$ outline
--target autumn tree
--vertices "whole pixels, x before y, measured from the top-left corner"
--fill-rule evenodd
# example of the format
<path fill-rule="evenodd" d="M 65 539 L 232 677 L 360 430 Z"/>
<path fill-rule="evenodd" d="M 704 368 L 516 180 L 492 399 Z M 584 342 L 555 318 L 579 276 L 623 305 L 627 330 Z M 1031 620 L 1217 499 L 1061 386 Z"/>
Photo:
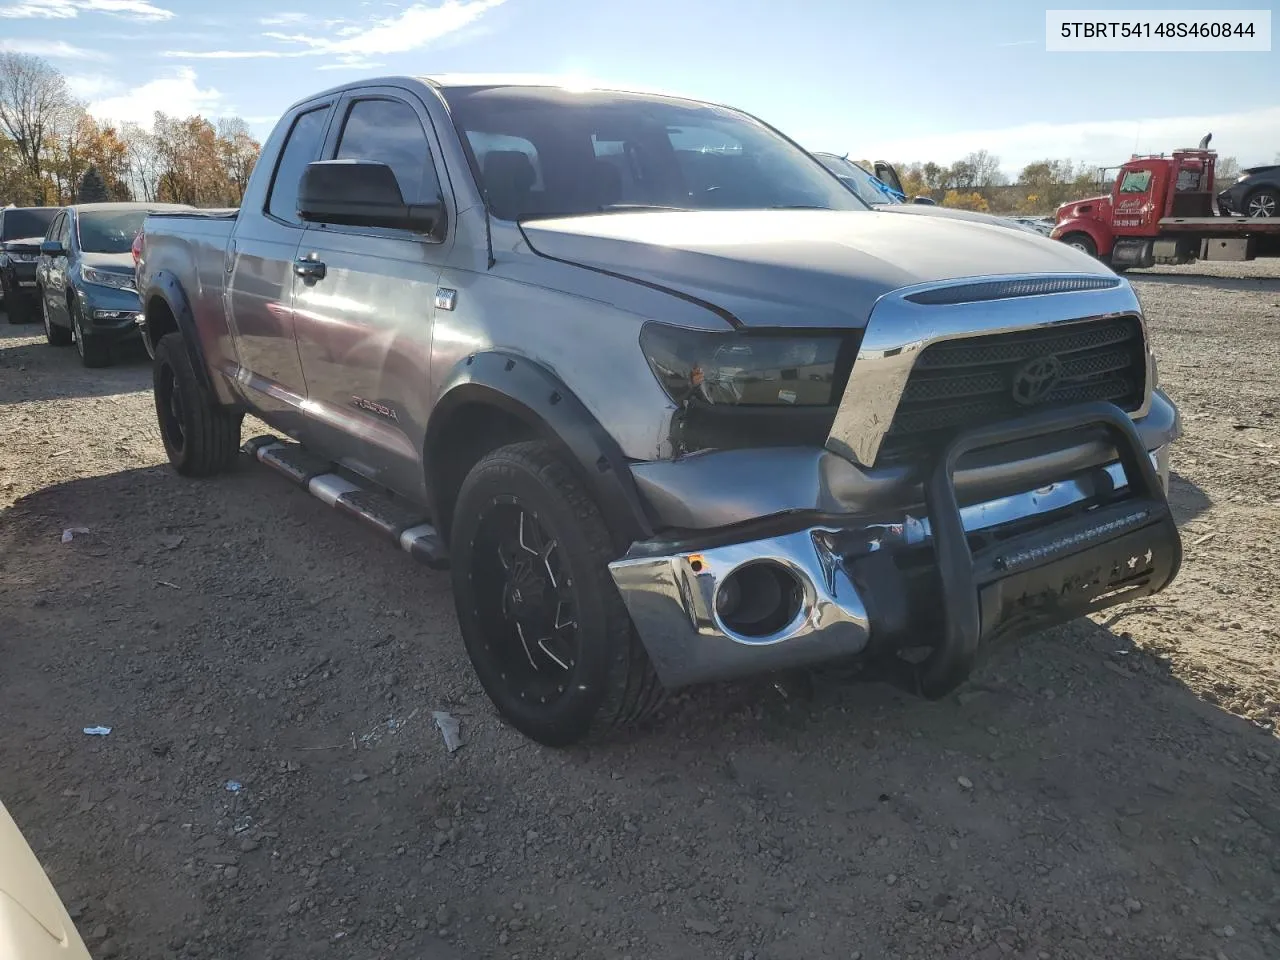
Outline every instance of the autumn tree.
<path fill-rule="evenodd" d="M 160 161 L 154 134 L 135 123 L 128 122 L 122 125 L 119 135 L 123 150 L 123 177 L 133 197 L 143 202 L 153 202 L 157 199 Z"/>
<path fill-rule="evenodd" d="M 22 53 L 0 52 L 0 128 L 12 144 L 20 165 L 21 176 L 11 195 L 14 199 L 38 205 L 45 200 L 44 173 L 49 141 L 56 124 L 71 102 L 64 77 L 46 61 L 38 57 Z"/>
<path fill-rule="evenodd" d="M 96 166 L 91 165 L 86 171 L 77 190 L 76 203 L 90 203 L 107 202 L 110 198 L 104 179 Z"/>
<path fill-rule="evenodd" d="M 153 149 L 157 164 L 156 199 L 165 202 L 185 203 L 200 206 L 233 206 L 239 203 L 260 150 L 258 143 L 249 135 L 247 125 L 241 120 L 224 121 L 216 128 L 208 119 L 198 116 L 175 118 L 157 111 L 154 126 Z"/>
<path fill-rule="evenodd" d="M 942 206 L 979 212 L 988 212 L 990 208 L 987 199 L 975 191 L 962 192 L 952 189 L 947 191 L 942 202 Z"/>
<path fill-rule="evenodd" d="M 247 123 L 243 119 L 236 117 L 220 119 L 217 129 L 217 140 L 222 157 L 222 164 L 237 203 L 247 187 L 249 178 L 260 154 L 261 146 L 250 134 Z"/>

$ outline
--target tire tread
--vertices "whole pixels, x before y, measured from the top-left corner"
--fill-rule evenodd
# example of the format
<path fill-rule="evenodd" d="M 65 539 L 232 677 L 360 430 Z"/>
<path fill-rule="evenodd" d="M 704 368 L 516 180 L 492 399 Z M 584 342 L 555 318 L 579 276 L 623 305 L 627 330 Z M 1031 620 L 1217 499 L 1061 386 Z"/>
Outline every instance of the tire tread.
<path fill-rule="evenodd" d="M 664 701 L 665 693 L 649 658 L 633 626 L 628 612 L 608 571 L 608 564 L 617 557 L 612 537 L 599 508 L 582 483 L 551 444 L 545 441 L 535 440 L 515 443 L 494 450 L 479 461 L 468 476 L 468 480 L 484 471 L 503 466 L 531 474 L 537 481 L 563 498 L 586 544 L 593 581 L 590 587 L 604 600 L 607 642 L 616 637 L 614 656 L 607 670 L 603 700 L 583 736 L 573 736 L 572 741 L 600 739 L 620 729 L 638 724 L 651 715 Z M 468 484 L 465 480 L 457 502 L 463 503 Z"/>
<path fill-rule="evenodd" d="M 164 363 L 170 365 L 174 370 L 188 422 L 185 426 L 186 444 L 181 456 L 177 457 L 166 447 L 171 463 L 181 475 L 197 477 L 209 476 L 225 471 L 234 465 L 238 453 L 243 415 L 237 412 L 229 412 L 214 404 L 197 381 L 181 333 L 174 332 L 164 335 L 156 346 L 156 376 Z"/>

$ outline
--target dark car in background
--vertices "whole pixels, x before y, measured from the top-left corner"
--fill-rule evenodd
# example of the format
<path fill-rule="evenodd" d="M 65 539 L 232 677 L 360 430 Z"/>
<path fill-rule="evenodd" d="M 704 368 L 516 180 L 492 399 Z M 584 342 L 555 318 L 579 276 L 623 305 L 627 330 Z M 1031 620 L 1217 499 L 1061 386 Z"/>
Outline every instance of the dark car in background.
<path fill-rule="evenodd" d="M 1219 210 L 1222 215 L 1239 215 L 1256 218 L 1271 218 L 1280 217 L 1280 164 L 1245 168 L 1233 184 L 1218 194 L 1217 199 Z"/>
<path fill-rule="evenodd" d="M 37 275 L 38 295 L 47 341 L 56 347 L 74 342 L 85 367 L 109 366 L 115 343 L 138 337 L 136 320 L 141 308 L 135 277 L 131 247 L 148 213 L 194 209 L 186 205 L 134 203 L 96 203 L 67 206 L 58 212 L 41 243 Z"/>
<path fill-rule="evenodd" d="M 37 306 L 36 287 L 36 266 L 39 255 L 39 245 L 53 219 L 59 211 L 59 207 L 7 207 L 0 210 L 0 294 L 10 323 L 20 323 L 32 319 Z"/>

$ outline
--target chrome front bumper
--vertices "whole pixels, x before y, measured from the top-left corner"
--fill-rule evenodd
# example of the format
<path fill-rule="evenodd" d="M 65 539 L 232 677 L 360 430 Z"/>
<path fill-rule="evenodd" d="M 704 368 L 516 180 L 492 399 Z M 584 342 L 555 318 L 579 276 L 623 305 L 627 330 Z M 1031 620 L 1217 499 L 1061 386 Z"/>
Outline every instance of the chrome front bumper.
<path fill-rule="evenodd" d="M 818 526 L 785 535 L 658 556 L 636 556 L 637 549 L 610 565 L 610 571 L 662 682 L 669 689 L 691 684 L 784 670 L 859 655 L 865 651 L 873 636 L 867 605 L 830 546 L 833 534 L 864 533 L 867 551 L 920 545 L 933 539 L 928 518 L 906 515 L 887 522 Z M 773 562 L 793 574 L 801 585 L 800 612 L 778 632 L 764 637 L 744 637 L 727 628 L 717 611 L 716 596 L 728 576 L 746 563 Z M 1046 515 L 1094 497 L 1105 482 L 1117 490 L 1126 487 L 1126 473 L 1118 460 L 1100 469 L 1107 481 L 1094 471 L 1021 493 L 961 507 L 960 516 L 964 530 L 971 534 L 1014 521 Z M 1148 453 L 1167 495 L 1169 474 L 1168 445 Z"/>

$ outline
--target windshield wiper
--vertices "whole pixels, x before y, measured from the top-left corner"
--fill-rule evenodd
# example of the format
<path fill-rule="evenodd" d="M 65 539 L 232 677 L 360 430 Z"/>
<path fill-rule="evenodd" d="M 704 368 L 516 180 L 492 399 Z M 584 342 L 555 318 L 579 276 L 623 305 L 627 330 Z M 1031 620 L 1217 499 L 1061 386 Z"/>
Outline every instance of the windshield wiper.
<path fill-rule="evenodd" d="M 832 210 L 828 206 L 805 204 L 794 204 L 792 205 L 777 205 L 769 208 L 775 210 Z"/>

